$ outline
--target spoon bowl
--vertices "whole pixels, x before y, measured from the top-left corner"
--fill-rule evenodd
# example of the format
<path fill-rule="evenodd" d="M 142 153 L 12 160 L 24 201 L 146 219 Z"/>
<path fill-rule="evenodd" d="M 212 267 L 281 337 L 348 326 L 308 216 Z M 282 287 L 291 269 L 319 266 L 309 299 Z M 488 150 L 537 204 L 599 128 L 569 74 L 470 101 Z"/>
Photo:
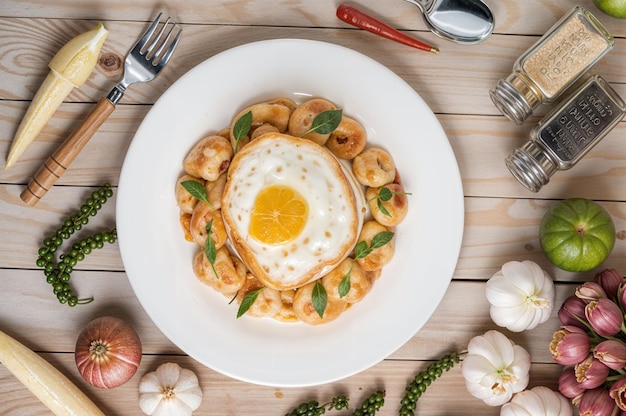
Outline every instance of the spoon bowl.
<path fill-rule="evenodd" d="M 495 24 L 495 20 L 492 12 L 488 6 L 480 0 L 404 0 L 418 7 L 422 13 L 425 22 L 428 28 L 435 34 L 444 39 L 463 44 L 473 44 L 478 43 L 484 40 L 492 33 Z"/>

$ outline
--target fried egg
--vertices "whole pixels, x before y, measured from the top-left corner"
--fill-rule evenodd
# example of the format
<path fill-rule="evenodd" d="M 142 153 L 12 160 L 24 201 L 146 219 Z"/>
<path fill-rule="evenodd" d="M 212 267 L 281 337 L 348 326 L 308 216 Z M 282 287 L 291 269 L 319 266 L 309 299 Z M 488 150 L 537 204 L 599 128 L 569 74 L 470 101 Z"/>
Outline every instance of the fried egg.
<path fill-rule="evenodd" d="M 279 290 L 285 290 L 300 287 L 326 274 L 351 253 L 362 227 L 365 203 L 362 193 L 349 174 L 327 149 L 309 140 L 278 133 L 268 133 L 245 145 L 234 157 L 231 163 L 222 201 L 222 213 L 231 247 L 241 258 L 252 273 L 266 286 Z M 289 208 L 282 203 L 280 207 L 266 207 L 282 199 L 289 202 Z M 273 226 L 261 227 L 266 221 Z M 282 228 L 287 229 L 283 235 L 279 232 Z M 272 222 L 285 220 L 279 224 Z"/>

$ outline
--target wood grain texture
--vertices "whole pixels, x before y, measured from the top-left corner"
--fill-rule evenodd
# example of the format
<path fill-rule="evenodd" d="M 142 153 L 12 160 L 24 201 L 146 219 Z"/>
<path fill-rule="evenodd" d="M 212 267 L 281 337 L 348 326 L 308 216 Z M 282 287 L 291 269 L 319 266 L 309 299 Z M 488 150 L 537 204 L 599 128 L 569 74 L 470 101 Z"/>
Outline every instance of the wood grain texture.
<path fill-rule="evenodd" d="M 537 195 L 525 190 L 506 170 L 503 159 L 528 139 L 532 128 L 552 106 L 543 106 L 523 126 L 516 126 L 500 115 L 487 94 L 497 80 L 510 73 L 514 60 L 573 6 L 569 0 L 487 1 L 496 15 L 496 32 L 483 43 L 470 47 L 445 42 L 427 31 L 416 7 L 401 0 L 363 0 L 354 5 L 379 19 L 441 49 L 438 55 L 417 51 L 354 28 L 335 18 L 336 1 L 235 0 L 231 1 L 169 0 L 159 3 L 149 0 L 95 0 L 91 1 L 7 0 L 0 2 L 0 158 L 4 162 L 14 133 L 39 85 L 48 72 L 47 62 L 66 41 L 102 21 L 111 32 L 105 43 L 98 66 L 84 86 L 73 91 L 16 165 L 0 174 L 0 328 L 43 355 L 82 388 L 109 415 L 142 415 L 136 397 L 140 376 L 169 360 L 196 371 L 206 396 L 197 415 L 282 415 L 304 400 L 326 401 L 340 392 L 349 396 L 353 407 L 375 389 L 386 389 L 386 404 L 380 416 L 396 415 L 407 381 L 444 353 L 463 350 L 470 338 L 496 327 L 489 317 L 489 305 L 484 295 L 485 283 L 506 261 L 531 259 L 543 267 L 556 281 L 555 309 L 596 271 L 569 274 L 549 264 L 541 252 L 538 237 L 539 222 L 550 205 L 563 198 L 582 197 L 597 200 L 612 214 L 619 235 L 614 249 L 604 265 L 626 273 L 626 121 L 622 122 L 573 169 L 555 174 L 548 185 Z M 94 303 L 75 309 L 58 303 L 35 263 L 40 242 L 98 186 L 107 181 L 116 188 L 126 151 L 145 115 L 168 87 L 199 63 L 233 47 L 246 43 L 277 38 L 301 38 L 332 42 L 363 53 L 393 70 L 427 102 L 444 128 L 458 162 L 465 198 L 465 226 L 461 251 L 450 287 L 433 315 L 416 335 L 382 362 L 358 374 L 336 382 L 310 388 L 276 388 L 247 384 L 217 373 L 187 356 L 156 327 L 133 293 L 116 243 L 96 251 L 80 264 L 71 281 L 79 296 L 95 296 Z M 173 60 L 152 83 L 131 85 L 119 105 L 54 187 L 33 209 L 28 207 L 18 198 L 29 178 L 121 78 L 124 55 L 160 7 L 171 13 L 183 25 L 184 35 Z M 107 314 L 125 319 L 138 331 L 144 346 L 144 359 L 136 376 L 125 386 L 111 390 L 94 389 L 81 380 L 73 361 L 73 347 L 79 331 L 90 319 Z M 417 415 L 499 415 L 499 408 L 488 407 L 467 393 L 459 365 L 436 382 L 419 401 Z M 545 385 L 554 389 L 562 367 L 553 362 L 547 346 L 559 324 L 555 311 L 549 320 L 535 329 L 518 334 L 502 331 L 532 354 L 531 386 Z M 623 20 L 610 18 L 595 10 L 591 0 L 577 2 L 593 11 L 616 37 L 615 48 L 592 69 L 609 80 L 621 96 L 626 98 L 626 27 Z M 0 414 L 13 416 L 50 414 L 40 402 L 0 365 Z M 115 195 L 89 225 L 89 230 L 109 229 L 115 222 Z M 420 135 L 419 126 L 411 134 Z"/>
<path fill-rule="evenodd" d="M 176 362 L 183 367 L 191 369 L 199 376 L 204 395 L 202 405 L 195 414 L 203 415 L 232 416 L 283 415 L 304 401 L 315 400 L 324 403 L 340 393 L 349 397 L 352 409 L 370 394 L 379 389 L 386 391 L 385 405 L 378 415 L 383 416 L 397 415 L 406 384 L 420 371 L 426 368 L 429 362 L 411 362 L 388 360 L 364 372 L 339 382 L 331 383 L 314 389 L 306 388 L 280 388 L 246 385 L 214 372 L 189 358 L 177 356 L 145 356 L 137 373 L 144 374 L 155 369 L 162 362 Z M 489 416 L 499 415 L 499 408 L 486 406 L 466 393 L 460 366 L 456 366 L 431 386 L 418 403 L 416 414 L 442 416 L 450 414 L 472 416 L 478 414 Z M 121 388 L 109 390 L 99 390 L 89 386 L 80 379 L 71 355 L 58 353 L 43 355 L 83 389 L 107 415 L 143 415 L 138 406 L 137 390 L 139 381 L 137 375 Z M 0 410 L 4 416 L 46 415 L 50 413 L 4 369 L 0 366 L 0 383 L 5 399 L 0 405 Z M 560 367 L 554 364 L 535 364 L 531 371 L 532 386 L 541 384 L 556 389 L 554 381 L 560 372 Z M 454 400 L 450 400 L 450 394 L 454 390 Z M 339 412 L 346 415 L 351 413 Z"/>
<path fill-rule="evenodd" d="M 198 24 L 262 26 L 339 27 L 348 27 L 335 17 L 335 10 L 338 3 L 330 0 L 319 0 L 312 2 L 305 0 L 283 1 L 277 2 L 273 0 L 237 0 L 225 2 L 209 2 L 201 0 L 170 0 L 164 4 L 149 0 L 139 0 L 128 3 L 123 0 L 95 0 L 90 3 L 90 7 L 77 7 L 71 2 L 50 4 L 45 0 L 5 0 L 0 7 L 3 16 L 14 17 L 73 19 L 140 21 L 147 22 L 151 21 L 158 10 L 164 9 L 180 21 Z M 497 1 L 491 0 L 486 2 L 492 9 L 496 19 L 496 33 L 541 35 L 559 18 L 571 9 L 572 3 L 567 0 L 529 0 L 522 4 L 515 0 L 507 0 Z M 365 11 L 395 27 L 406 30 L 427 30 L 416 7 L 402 1 L 391 1 L 382 3 L 376 0 L 362 0 L 357 4 Z M 626 29 L 620 20 L 604 15 L 594 7 L 591 0 L 581 0 L 576 3 L 589 9 L 617 36 L 624 36 Z M 438 39 L 433 35 L 427 35 L 432 39 Z"/>

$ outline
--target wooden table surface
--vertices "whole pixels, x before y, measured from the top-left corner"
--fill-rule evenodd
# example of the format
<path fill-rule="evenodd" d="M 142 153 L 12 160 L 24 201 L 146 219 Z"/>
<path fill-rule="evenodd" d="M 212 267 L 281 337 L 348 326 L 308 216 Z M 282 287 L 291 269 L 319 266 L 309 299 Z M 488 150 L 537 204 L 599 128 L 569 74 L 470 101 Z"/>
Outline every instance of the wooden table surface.
<path fill-rule="evenodd" d="M 83 87 L 74 90 L 16 165 L 0 174 L 0 329 L 23 342 L 59 368 L 97 403 L 107 415 L 139 415 L 138 392 L 139 377 L 164 362 L 174 361 L 198 373 L 205 396 L 197 415 L 281 415 L 305 400 L 316 399 L 322 402 L 341 392 L 349 396 L 354 406 L 375 389 L 386 389 L 386 404 L 380 415 L 396 415 L 406 383 L 419 371 L 446 352 L 463 350 L 470 338 L 497 327 L 490 320 L 483 284 L 507 261 L 530 259 L 544 267 L 556 280 L 557 307 L 579 282 L 593 278 L 593 272 L 577 274 L 558 270 L 545 259 L 538 242 L 538 223 L 549 206 L 563 198 L 582 197 L 599 201 L 612 215 L 619 235 L 614 249 L 604 265 L 626 273 L 626 123 L 622 122 L 571 171 L 556 173 L 549 185 L 536 195 L 527 191 L 513 179 L 503 164 L 504 157 L 527 140 L 529 131 L 547 109 L 543 108 L 522 126 L 515 126 L 496 110 L 487 91 L 511 70 L 512 62 L 573 6 L 570 0 L 486 0 L 496 15 L 495 33 L 479 45 L 463 46 L 444 41 L 427 31 L 416 8 L 400 0 L 364 0 L 352 3 L 382 20 L 442 49 L 439 55 L 418 51 L 350 27 L 334 17 L 338 2 L 327 0 L 244 0 L 86 1 L 68 0 L 3 0 L 0 4 L 0 159 L 4 162 L 14 133 L 37 89 L 48 71 L 47 62 L 66 41 L 100 21 L 111 31 L 102 51 L 101 62 Z M 40 241 L 97 186 L 105 182 L 117 185 L 124 156 L 136 130 L 153 103 L 172 83 L 203 60 L 230 48 L 253 41 L 279 38 L 300 38 L 329 41 L 361 52 L 387 66 L 415 89 L 433 110 L 448 136 L 460 168 L 464 192 L 465 226 L 461 252 L 451 285 L 430 320 L 413 338 L 382 362 L 358 374 L 330 384 L 305 388 L 278 388 L 253 385 L 226 377 L 189 358 L 160 332 L 137 301 L 125 274 L 117 243 L 88 256 L 72 278 L 77 292 L 95 294 L 97 302 L 72 309 L 56 301 L 35 262 Z M 160 8 L 172 14 L 184 27 L 184 36 L 175 57 L 154 82 L 131 87 L 113 114 L 56 185 L 35 208 L 26 207 L 18 196 L 34 172 L 121 75 L 120 63 L 130 46 Z M 109 390 L 94 389 L 81 380 L 73 361 L 73 347 L 79 331 L 88 321 L 106 314 L 122 317 L 135 327 L 143 341 L 144 357 L 137 375 L 124 386 Z M 418 402 L 418 415 L 498 415 L 499 408 L 490 408 L 466 392 L 459 365 L 434 384 Z M 553 332 L 560 324 L 555 316 L 534 330 L 516 334 L 501 330 L 532 354 L 531 386 L 544 385 L 554 388 L 561 368 L 553 362 L 547 347 Z M 626 21 L 602 15 L 589 0 L 581 0 L 577 3 L 592 10 L 616 37 L 615 48 L 594 67 L 626 98 Z M 0 415 L 46 415 L 48 410 L 2 366 L 0 366 Z M 90 224 L 95 228 L 115 222 L 115 204 L 112 200 Z"/>

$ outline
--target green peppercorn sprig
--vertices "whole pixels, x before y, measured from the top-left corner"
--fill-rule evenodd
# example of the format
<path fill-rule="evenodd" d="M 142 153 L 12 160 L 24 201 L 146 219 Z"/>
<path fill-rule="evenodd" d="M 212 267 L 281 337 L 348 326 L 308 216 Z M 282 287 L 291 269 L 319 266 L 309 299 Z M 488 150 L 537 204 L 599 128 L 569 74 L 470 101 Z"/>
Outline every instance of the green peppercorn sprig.
<path fill-rule="evenodd" d="M 290 412 L 284 416 L 319 416 L 323 414 L 328 410 L 340 410 L 348 408 L 348 399 L 344 396 L 337 396 L 332 398 L 330 402 L 320 406 L 318 401 L 314 400 L 302 403 Z"/>
<path fill-rule="evenodd" d="M 326 413 L 326 410 L 337 410 L 348 409 L 349 405 L 348 400 L 345 396 L 335 396 L 330 402 L 320 406 L 318 401 L 314 400 L 302 403 L 290 412 L 284 416 L 319 416 Z M 362 403 L 360 407 L 355 410 L 352 416 L 374 416 L 382 407 L 384 404 L 385 391 L 377 391 L 366 398 Z"/>
<path fill-rule="evenodd" d="M 358 409 L 356 409 L 353 415 L 356 416 L 373 416 L 381 409 L 384 404 L 385 391 L 377 391 L 366 398 Z"/>
<path fill-rule="evenodd" d="M 400 416 L 413 416 L 418 400 L 430 385 L 445 372 L 449 371 L 456 364 L 460 362 L 461 358 L 460 354 L 455 351 L 442 357 L 437 361 L 430 364 L 427 368 L 416 375 L 407 385 L 405 391 L 405 395 L 401 401 Z M 385 391 L 377 391 L 366 398 L 363 402 L 360 407 L 355 410 L 352 416 L 373 416 L 384 406 Z M 325 413 L 327 404 L 322 406 L 316 401 L 309 401 L 301 404 L 285 416 L 318 416 Z M 333 399 L 332 404 L 338 398 L 345 399 L 345 406 L 339 407 L 334 407 L 330 406 L 327 410 L 348 408 L 348 399 L 342 396 Z"/>
<path fill-rule="evenodd" d="M 61 226 L 51 235 L 43 240 L 43 246 L 39 249 L 36 263 L 37 267 L 43 268 L 47 283 L 51 285 L 56 296 L 60 303 L 72 306 L 93 302 L 93 297 L 80 299 L 74 294 L 69 283 L 71 273 L 76 265 L 95 249 L 102 248 L 105 243 L 114 243 L 117 239 L 117 233 L 115 227 L 109 231 L 95 233 L 74 243 L 69 251 L 59 256 L 59 261 L 55 262 L 55 255 L 65 240 L 67 240 L 89 222 L 89 218 L 95 216 L 102 207 L 113 194 L 110 184 L 105 184 L 91 194 L 81 206 L 79 211 L 64 219 Z"/>
<path fill-rule="evenodd" d="M 460 357 L 458 353 L 454 352 L 444 356 L 439 360 L 431 364 L 423 371 L 417 374 L 414 379 L 407 384 L 405 395 L 401 401 L 401 408 L 399 414 L 401 416 L 413 416 L 416 407 L 417 401 L 422 395 L 426 391 L 427 387 L 445 372 L 449 371 L 456 364 L 460 361 Z"/>

